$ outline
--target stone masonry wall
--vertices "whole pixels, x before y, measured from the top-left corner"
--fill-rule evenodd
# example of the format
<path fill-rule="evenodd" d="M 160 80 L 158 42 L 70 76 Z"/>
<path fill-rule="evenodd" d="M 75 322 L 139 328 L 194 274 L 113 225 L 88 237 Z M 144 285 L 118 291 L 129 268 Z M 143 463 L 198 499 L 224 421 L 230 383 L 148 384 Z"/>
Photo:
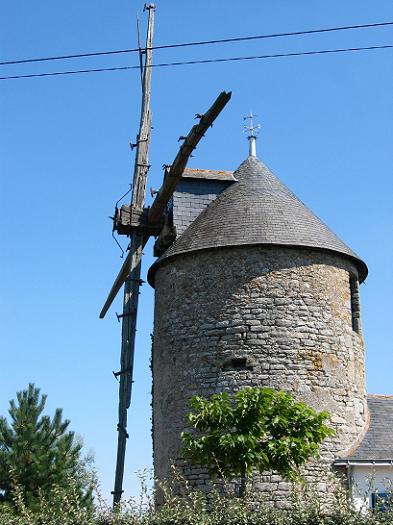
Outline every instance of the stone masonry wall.
<path fill-rule="evenodd" d="M 189 398 L 196 394 L 208 397 L 214 393 L 223 391 L 234 392 L 245 386 L 268 386 L 289 391 L 318 410 L 328 410 L 337 434 L 323 443 L 320 466 L 312 463 L 306 471 L 306 477 L 318 476 L 318 488 L 322 493 L 328 490 L 328 478 L 326 472 L 336 457 L 347 453 L 361 436 L 367 424 L 363 339 L 352 327 L 351 304 L 349 278 L 358 274 L 351 262 L 338 255 L 305 249 L 278 247 L 249 246 L 196 252 L 170 260 L 158 268 L 155 279 L 156 293 L 153 362 L 153 427 L 155 476 L 161 480 L 170 477 L 170 462 L 179 463 L 180 433 L 184 428 Z M 280 503 L 288 496 L 289 485 L 278 476 L 268 474 L 257 479 L 255 485 L 265 499 Z M 208 489 L 208 477 L 205 470 L 185 465 L 183 471 L 192 483 Z"/>

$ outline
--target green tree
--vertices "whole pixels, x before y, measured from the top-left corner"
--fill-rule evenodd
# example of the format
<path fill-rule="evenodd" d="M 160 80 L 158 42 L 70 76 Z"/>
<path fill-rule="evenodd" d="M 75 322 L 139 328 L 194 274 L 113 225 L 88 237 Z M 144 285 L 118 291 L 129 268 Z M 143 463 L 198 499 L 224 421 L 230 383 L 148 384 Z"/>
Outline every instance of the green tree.
<path fill-rule="evenodd" d="M 34 507 L 41 497 L 50 500 L 53 489 L 67 492 L 67 488 L 72 486 L 73 491 L 77 490 L 82 505 L 87 507 L 92 505 L 92 491 L 86 473 L 84 461 L 81 457 L 82 444 L 76 440 L 73 432 L 68 431 L 69 421 L 62 419 L 62 410 L 57 408 L 53 418 L 42 414 L 45 408 L 46 396 L 40 394 L 40 390 L 30 383 L 28 389 L 17 393 L 17 401 L 11 399 L 9 411 L 11 426 L 4 417 L 0 417 L 0 481 L 1 501 L 11 502 L 16 491 L 23 494 L 24 504 L 28 507 Z"/>
<path fill-rule="evenodd" d="M 256 468 L 261 472 L 275 471 L 291 482 L 300 479 L 299 469 L 309 458 L 318 456 L 319 446 L 324 439 L 335 432 L 324 423 L 330 415 L 326 412 L 317 413 L 303 402 L 298 401 L 289 393 L 268 388 L 253 387 L 239 390 L 232 400 L 226 392 L 213 395 L 210 400 L 197 396 L 191 399 L 190 404 L 193 410 L 187 415 L 187 419 L 194 431 L 181 433 L 184 444 L 183 457 L 195 464 L 207 466 L 211 475 L 230 480 L 240 478 L 239 496 L 245 496 L 246 482 Z"/>

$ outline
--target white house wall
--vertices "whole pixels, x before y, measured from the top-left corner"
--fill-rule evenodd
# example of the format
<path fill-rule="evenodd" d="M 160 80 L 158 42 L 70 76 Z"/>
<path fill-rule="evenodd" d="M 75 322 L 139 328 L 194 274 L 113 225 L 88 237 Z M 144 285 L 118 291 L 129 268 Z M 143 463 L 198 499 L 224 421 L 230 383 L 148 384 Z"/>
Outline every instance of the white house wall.
<path fill-rule="evenodd" d="M 364 510 L 371 507 L 371 496 L 373 492 L 384 493 L 393 493 L 393 466 L 381 466 L 376 465 L 372 466 L 350 466 L 350 474 L 351 492 L 354 504 L 357 510 Z"/>

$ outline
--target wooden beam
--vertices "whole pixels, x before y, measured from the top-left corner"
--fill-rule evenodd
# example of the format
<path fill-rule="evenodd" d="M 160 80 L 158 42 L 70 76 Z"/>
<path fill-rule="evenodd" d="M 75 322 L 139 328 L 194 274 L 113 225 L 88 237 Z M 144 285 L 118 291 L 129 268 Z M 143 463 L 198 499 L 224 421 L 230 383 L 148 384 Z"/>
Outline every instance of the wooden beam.
<path fill-rule="evenodd" d="M 153 224 L 159 222 L 167 204 L 173 193 L 183 173 L 189 158 L 191 154 L 207 130 L 218 116 L 231 98 L 231 92 L 222 92 L 209 109 L 201 118 L 199 123 L 193 126 L 180 149 L 157 196 L 148 212 L 147 222 Z M 129 253 L 108 295 L 99 317 L 103 319 L 120 289 L 124 283 L 128 274 L 131 270 L 131 255 Z M 145 235 L 143 242 L 143 248 L 148 241 L 148 235 Z"/>
<path fill-rule="evenodd" d="M 194 125 L 185 139 L 172 165 L 171 166 L 162 186 L 157 195 L 148 213 L 148 223 L 155 223 L 159 221 L 164 210 L 175 189 L 177 184 L 183 173 L 190 156 L 205 133 L 221 112 L 231 98 L 231 92 L 222 91 L 213 104 L 204 115 L 202 115 L 198 124 Z"/>
<path fill-rule="evenodd" d="M 128 276 L 135 268 L 131 268 L 131 261 L 132 257 L 130 252 L 129 252 L 115 280 L 109 293 L 106 301 L 100 313 L 99 318 L 102 319 L 104 318 L 114 299 L 126 280 Z M 135 262 L 138 263 L 137 259 Z"/>
<path fill-rule="evenodd" d="M 130 205 L 124 205 L 119 209 L 117 209 L 117 213 L 114 219 L 114 230 L 120 235 L 131 235 L 136 231 L 141 231 L 148 236 L 158 236 L 160 233 L 163 226 L 163 223 L 154 224 L 146 222 L 147 216 L 147 210 L 145 209 L 142 211 L 133 209 Z"/>
<path fill-rule="evenodd" d="M 120 281 L 125 281 L 122 320 L 122 336 L 119 378 L 118 440 L 116 466 L 113 495 L 113 508 L 116 509 L 120 503 L 123 490 L 123 482 L 127 434 L 127 411 L 130 406 L 133 380 L 133 370 L 137 316 L 141 269 L 141 263 L 144 235 L 142 231 L 135 231 L 131 237 L 129 254 L 123 266 L 124 272 L 121 277 Z M 149 11 L 145 56 L 142 84 L 142 102 L 140 124 L 136 150 L 131 207 L 136 213 L 144 211 L 145 200 L 146 179 L 149 167 L 148 158 L 151 129 L 150 95 L 154 18 L 154 4 L 144 5 Z"/>

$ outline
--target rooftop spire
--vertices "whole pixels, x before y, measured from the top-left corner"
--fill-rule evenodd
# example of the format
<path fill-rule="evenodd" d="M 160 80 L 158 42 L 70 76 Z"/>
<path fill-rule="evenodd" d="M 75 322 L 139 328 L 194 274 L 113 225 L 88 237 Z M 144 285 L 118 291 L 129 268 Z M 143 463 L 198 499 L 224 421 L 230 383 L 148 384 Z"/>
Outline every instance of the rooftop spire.
<path fill-rule="evenodd" d="M 249 125 L 245 124 L 244 123 L 244 128 L 243 132 L 245 133 L 247 130 L 248 134 L 247 138 L 249 141 L 249 156 L 256 157 L 256 133 L 258 133 L 261 127 L 261 125 L 259 124 L 254 126 L 253 118 L 257 115 L 253 115 L 251 111 L 249 117 L 244 117 L 244 121 L 250 120 Z"/>

